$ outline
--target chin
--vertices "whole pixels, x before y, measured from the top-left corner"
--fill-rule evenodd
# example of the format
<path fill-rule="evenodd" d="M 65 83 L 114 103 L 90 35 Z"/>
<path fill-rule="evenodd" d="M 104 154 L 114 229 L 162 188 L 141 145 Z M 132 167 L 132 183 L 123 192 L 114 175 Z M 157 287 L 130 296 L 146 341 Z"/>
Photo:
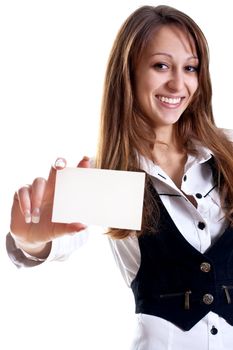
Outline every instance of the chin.
<path fill-rule="evenodd" d="M 165 118 L 161 119 L 157 124 L 156 122 L 157 126 L 170 126 L 176 124 L 180 118 L 180 116 L 176 118 L 172 117 L 173 118 Z"/>

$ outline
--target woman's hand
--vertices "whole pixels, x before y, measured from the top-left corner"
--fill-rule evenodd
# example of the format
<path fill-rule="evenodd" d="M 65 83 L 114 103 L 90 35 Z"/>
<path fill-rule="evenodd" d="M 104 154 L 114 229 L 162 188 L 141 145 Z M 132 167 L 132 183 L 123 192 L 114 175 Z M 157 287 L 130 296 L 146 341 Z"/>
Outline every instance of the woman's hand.
<path fill-rule="evenodd" d="M 11 233 L 18 246 L 30 254 L 41 258 L 46 257 L 49 253 L 51 245 L 51 241 L 55 238 L 66 234 L 81 231 L 87 227 L 80 223 L 65 224 L 55 223 L 51 223 L 53 201 L 55 184 L 56 171 L 65 168 L 66 164 L 66 159 L 60 158 L 55 162 L 55 166 L 51 168 L 48 180 L 41 178 L 36 178 L 31 185 L 23 186 L 15 194 L 11 214 Z M 89 167 L 89 158 L 85 157 L 78 163 L 78 167 Z"/>

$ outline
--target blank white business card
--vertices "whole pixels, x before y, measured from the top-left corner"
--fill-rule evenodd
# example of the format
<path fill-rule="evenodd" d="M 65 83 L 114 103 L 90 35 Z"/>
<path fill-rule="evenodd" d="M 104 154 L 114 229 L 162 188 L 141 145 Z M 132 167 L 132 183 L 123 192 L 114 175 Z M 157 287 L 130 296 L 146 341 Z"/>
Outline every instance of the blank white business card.
<path fill-rule="evenodd" d="M 98 225 L 106 227 L 135 230 L 140 230 L 141 226 L 144 194 L 145 178 L 145 173 L 141 172 L 136 172 L 87 168 L 67 168 L 57 171 L 55 189 L 52 218 L 52 222 L 65 223 L 79 222 L 88 225 Z"/>

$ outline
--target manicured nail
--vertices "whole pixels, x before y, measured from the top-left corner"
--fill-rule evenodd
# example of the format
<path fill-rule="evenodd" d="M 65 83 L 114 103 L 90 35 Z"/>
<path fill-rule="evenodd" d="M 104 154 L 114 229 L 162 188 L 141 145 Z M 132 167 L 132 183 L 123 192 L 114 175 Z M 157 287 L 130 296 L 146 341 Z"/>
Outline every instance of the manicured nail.
<path fill-rule="evenodd" d="M 84 156 L 82 160 L 89 161 L 91 159 L 87 156 Z"/>
<path fill-rule="evenodd" d="M 39 223 L 40 219 L 40 209 L 38 208 L 34 208 L 32 214 L 32 223 L 36 223 L 35 224 Z"/>
<path fill-rule="evenodd" d="M 24 213 L 25 223 L 29 224 L 30 222 L 31 224 L 31 218 L 32 220 L 31 215 L 31 214 L 29 210 L 26 210 Z"/>
<path fill-rule="evenodd" d="M 57 158 L 57 160 L 55 162 L 55 168 L 61 169 L 65 168 L 66 164 L 66 162 L 64 158 Z"/>

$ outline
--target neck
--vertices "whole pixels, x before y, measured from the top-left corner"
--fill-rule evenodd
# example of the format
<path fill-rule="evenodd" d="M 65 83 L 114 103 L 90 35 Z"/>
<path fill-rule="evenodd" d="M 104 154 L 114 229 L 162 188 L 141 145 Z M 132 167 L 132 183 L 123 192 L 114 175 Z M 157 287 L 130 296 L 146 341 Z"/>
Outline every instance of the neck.
<path fill-rule="evenodd" d="M 156 139 L 154 144 L 153 153 L 153 158 L 154 162 L 160 166 L 179 188 L 180 188 L 182 178 L 184 170 L 184 166 L 187 159 L 187 152 L 182 142 L 179 138 L 175 128 L 164 128 L 156 129 Z"/>
<path fill-rule="evenodd" d="M 156 138 L 154 146 L 154 151 L 157 149 L 163 151 L 167 150 L 165 151 L 173 150 L 180 151 L 183 147 L 182 143 L 177 134 L 177 131 L 174 125 L 170 125 L 172 126 L 165 126 L 157 128 L 156 128 L 155 132 L 156 134 Z"/>

